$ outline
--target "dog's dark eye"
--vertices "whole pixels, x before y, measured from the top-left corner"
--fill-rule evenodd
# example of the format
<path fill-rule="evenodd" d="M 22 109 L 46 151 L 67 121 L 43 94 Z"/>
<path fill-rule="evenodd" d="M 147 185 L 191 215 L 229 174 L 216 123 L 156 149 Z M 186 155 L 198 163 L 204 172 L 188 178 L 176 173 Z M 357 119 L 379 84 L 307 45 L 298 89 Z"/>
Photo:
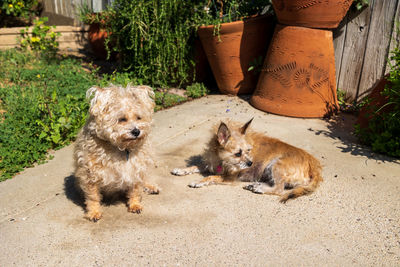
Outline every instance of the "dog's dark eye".
<path fill-rule="evenodd" d="M 141 116 L 137 116 L 137 120 L 141 120 L 143 118 Z"/>
<path fill-rule="evenodd" d="M 240 157 L 242 155 L 242 151 L 240 148 L 240 151 L 235 154 L 236 157 Z"/>
<path fill-rule="evenodd" d="M 120 123 L 123 122 L 127 122 L 127 118 L 126 117 L 122 117 L 118 119 L 119 124 Z"/>

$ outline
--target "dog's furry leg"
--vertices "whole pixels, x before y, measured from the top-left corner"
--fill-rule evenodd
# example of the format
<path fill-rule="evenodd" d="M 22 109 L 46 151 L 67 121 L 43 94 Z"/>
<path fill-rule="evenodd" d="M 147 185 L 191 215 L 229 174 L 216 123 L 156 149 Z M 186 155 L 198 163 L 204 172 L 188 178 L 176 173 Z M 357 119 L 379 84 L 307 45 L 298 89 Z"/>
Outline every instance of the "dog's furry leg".
<path fill-rule="evenodd" d="M 128 192 L 127 196 L 128 198 L 128 211 L 134 213 L 141 213 L 142 209 L 142 207 L 140 203 L 141 201 L 141 194 L 143 190 L 143 187 L 141 183 L 137 183 L 133 185 L 133 186 Z"/>
<path fill-rule="evenodd" d="M 215 184 L 219 184 L 224 183 L 224 180 L 222 176 L 218 175 L 214 175 L 212 176 L 208 176 L 204 178 L 199 182 L 193 182 L 188 185 L 189 187 L 194 188 L 199 188 L 201 187 L 210 185 Z"/>
<path fill-rule="evenodd" d="M 250 184 L 243 187 L 243 189 L 245 189 L 253 192 L 254 193 L 263 194 L 278 195 L 280 196 L 284 190 L 277 186 L 274 186 L 272 187 L 266 183 L 255 182 L 255 183 Z"/>
<path fill-rule="evenodd" d="M 196 166 L 190 166 L 192 167 L 182 168 L 176 168 L 171 171 L 171 174 L 178 176 L 182 176 L 200 172 L 199 168 Z"/>
<path fill-rule="evenodd" d="M 148 193 L 149 194 L 159 194 L 160 190 L 157 186 L 146 183 L 145 183 L 143 187 L 144 187 L 144 192 Z"/>
<path fill-rule="evenodd" d="M 85 199 L 86 209 L 86 218 L 94 222 L 98 221 L 102 216 L 101 208 L 100 206 L 101 198 L 101 194 L 98 185 L 94 184 L 88 184 L 85 188 L 85 193 L 86 201 Z"/>

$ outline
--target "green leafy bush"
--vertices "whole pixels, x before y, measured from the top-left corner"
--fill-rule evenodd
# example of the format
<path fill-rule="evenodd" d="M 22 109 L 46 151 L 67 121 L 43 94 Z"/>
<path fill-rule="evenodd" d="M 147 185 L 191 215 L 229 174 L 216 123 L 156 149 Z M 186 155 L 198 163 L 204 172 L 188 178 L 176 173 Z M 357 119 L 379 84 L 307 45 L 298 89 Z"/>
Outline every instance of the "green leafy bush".
<path fill-rule="evenodd" d="M 191 83 L 193 79 L 192 74 L 194 67 L 192 46 L 196 29 L 197 8 L 201 8 L 201 1 L 171 0 L 151 0 L 147 1 L 135 0 L 115 0 L 113 3 L 113 10 L 115 13 L 115 19 L 111 19 L 109 32 L 112 32 L 111 37 L 116 44 L 114 49 L 119 53 L 123 69 L 132 72 L 137 79 L 141 79 L 145 83 L 154 87 L 177 86 Z"/>
<path fill-rule="evenodd" d="M 0 8 L 1 13 L 0 14 L 10 15 L 10 16 L 27 18 L 34 13 L 34 12 L 33 8 L 38 5 L 38 1 L 36 0 L 3 0 L 1 5 Z"/>
<path fill-rule="evenodd" d="M 368 122 L 368 128 L 363 128 L 356 124 L 356 133 L 364 144 L 370 145 L 373 151 L 395 157 L 400 157 L 400 52 L 399 48 L 395 48 L 390 58 L 393 62 L 389 75 L 387 79 L 391 84 L 387 85 L 382 93 L 383 96 L 387 97 L 387 102 L 383 107 L 369 105 L 370 108 L 369 113 L 371 116 Z M 367 105 L 372 102 L 369 100 L 365 102 Z"/>
<path fill-rule="evenodd" d="M 48 17 L 42 17 L 34 21 L 34 25 L 31 33 L 29 33 L 29 26 L 25 29 L 21 30 L 21 37 L 20 44 L 22 48 L 28 48 L 28 47 L 32 50 L 36 52 L 42 52 L 47 55 L 54 56 L 58 49 L 59 44 L 57 40 L 61 33 L 56 33 L 51 30 L 56 28 L 56 26 L 48 26 L 44 24 L 48 21 Z"/>
<path fill-rule="evenodd" d="M 95 73 L 91 73 L 84 70 L 79 61 L 68 59 L 52 58 L 54 59 L 36 57 L 34 54 L 26 52 L 22 53 L 15 50 L 0 51 L 0 110 L 2 110 L 0 117 L 0 180 L 11 178 L 15 173 L 36 162 L 40 162 L 46 159 L 48 149 L 57 149 L 72 141 L 75 137 L 79 128 L 83 125 L 86 118 L 88 104 L 85 98 L 86 89 L 97 83 Z"/>
<path fill-rule="evenodd" d="M 39 0 L 2 0 L 0 4 L 0 27 L 18 26 L 25 25 L 29 24 L 31 17 L 37 13 L 37 11 Z"/>

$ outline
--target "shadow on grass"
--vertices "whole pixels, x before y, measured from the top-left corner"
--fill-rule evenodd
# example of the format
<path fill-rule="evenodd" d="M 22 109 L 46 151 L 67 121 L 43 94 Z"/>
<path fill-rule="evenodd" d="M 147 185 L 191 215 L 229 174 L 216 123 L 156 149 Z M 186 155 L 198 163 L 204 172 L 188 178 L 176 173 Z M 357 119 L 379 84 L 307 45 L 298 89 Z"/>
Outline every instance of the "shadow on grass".
<path fill-rule="evenodd" d="M 374 153 L 370 148 L 359 143 L 358 139 L 354 134 L 354 125 L 356 122 L 356 117 L 351 114 L 345 114 L 343 113 L 335 117 L 326 120 L 328 124 L 327 126 L 328 130 L 317 130 L 310 128 L 308 130 L 315 133 L 315 135 L 323 135 L 332 139 L 336 140 L 335 145 L 344 153 L 350 153 L 351 155 L 358 156 L 366 157 L 367 159 L 379 161 L 384 162 L 390 162 L 400 164 L 399 160 L 391 157 L 380 154 Z"/>

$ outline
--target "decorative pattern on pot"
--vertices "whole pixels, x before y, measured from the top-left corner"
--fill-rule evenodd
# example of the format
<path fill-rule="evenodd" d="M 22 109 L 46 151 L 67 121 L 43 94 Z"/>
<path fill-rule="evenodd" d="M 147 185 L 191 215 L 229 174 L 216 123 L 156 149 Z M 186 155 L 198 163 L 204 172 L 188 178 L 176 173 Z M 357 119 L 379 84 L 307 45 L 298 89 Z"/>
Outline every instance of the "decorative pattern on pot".
<path fill-rule="evenodd" d="M 279 23 L 288 25 L 299 26 L 314 28 L 336 28 L 347 12 L 353 1 L 354 0 L 272 0 L 275 12 L 278 19 Z"/>
<path fill-rule="evenodd" d="M 214 25 L 199 27 L 198 33 L 219 89 L 222 93 L 235 95 L 240 94 L 247 94 L 253 92 L 256 86 L 259 74 L 254 71 L 248 71 L 251 62 L 260 57 L 264 58 L 273 33 L 274 22 L 272 17 L 263 16 L 252 18 L 247 20 L 220 24 L 219 33 L 215 33 Z"/>
<path fill-rule="evenodd" d="M 250 101 L 252 105 L 259 109 L 269 112 L 282 115 L 298 117 L 322 117 L 336 111 L 338 107 L 336 94 L 334 52 L 331 31 L 289 26 L 277 25 L 271 44 L 262 69 L 257 88 Z"/>

